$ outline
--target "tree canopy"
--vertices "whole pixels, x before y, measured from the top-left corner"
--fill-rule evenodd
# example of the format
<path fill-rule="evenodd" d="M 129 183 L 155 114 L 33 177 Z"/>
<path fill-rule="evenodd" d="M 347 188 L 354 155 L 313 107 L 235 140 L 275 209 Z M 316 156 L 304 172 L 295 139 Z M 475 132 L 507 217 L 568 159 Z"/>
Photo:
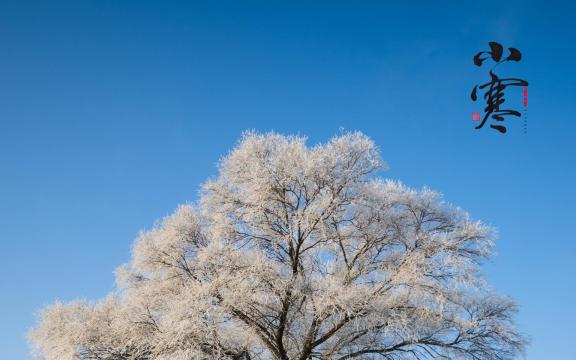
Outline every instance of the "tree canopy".
<path fill-rule="evenodd" d="M 439 194 L 429 189 L 413 190 L 397 182 L 378 178 L 385 165 L 373 141 L 361 133 L 344 133 L 323 144 L 307 147 L 305 137 L 246 132 L 235 148 L 220 161 L 218 177 L 204 183 L 198 203 L 183 205 L 135 240 L 131 262 L 117 269 L 117 290 L 100 301 L 57 302 L 40 311 L 39 324 L 28 334 L 36 355 L 45 360 L 97 359 L 110 360 L 271 359 L 284 360 L 329 359 L 509 359 L 521 354 L 526 342 L 514 325 L 515 302 L 492 291 L 481 274 L 481 263 L 492 255 L 494 231 L 480 222 L 471 220 L 466 212 L 444 202 Z"/>

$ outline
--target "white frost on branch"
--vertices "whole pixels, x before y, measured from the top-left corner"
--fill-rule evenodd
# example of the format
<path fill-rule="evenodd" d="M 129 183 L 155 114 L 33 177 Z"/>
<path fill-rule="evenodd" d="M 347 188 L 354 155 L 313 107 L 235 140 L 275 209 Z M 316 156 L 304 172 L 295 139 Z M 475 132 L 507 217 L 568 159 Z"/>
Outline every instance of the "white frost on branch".
<path fill-rule="evenodd" d="M 100 359 L 105 360 L 287 359 L 509 359 L 521 354 L 526 342 L 512 322 L 517 306 L 508 298 L 498 296 L 489 289 L 480 272 L 480 264 L 491 255 L 495 231 L 470 218 L 464 211 L 444 203 L 439 193 L 426 189 L 415 191 L 398 182 L 381 180 L 375 174 L 385 166 L 373 141 L 361 133 L 346 133 L 326 143 L 307 148 L 305 137 L 247 132 L 233 151 L 221 160 L 219 177 L 205 183 L 199 203 L 183 205 L 149 231 L 141 233 L 135 243 L 131 262 L 117 269 L 118 291 L 97 303 L 82 301 L 54 304 L 41 311 L 39 325 L 29 333 L 35 355 L 44 360 Z"/>

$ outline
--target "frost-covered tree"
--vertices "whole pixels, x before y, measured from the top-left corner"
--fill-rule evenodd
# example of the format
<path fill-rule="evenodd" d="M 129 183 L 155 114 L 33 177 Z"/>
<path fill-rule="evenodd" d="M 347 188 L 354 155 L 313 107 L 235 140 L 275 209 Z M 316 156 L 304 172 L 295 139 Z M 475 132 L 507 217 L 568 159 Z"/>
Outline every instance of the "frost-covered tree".
<path fill-rule="evenodd" d="M 53 304 L 42 311 L 38 325 L 29 335 L 37 356 L 46 360 L 100 359 L 113 360 L 265 359 L 506 359 L 521 353 L 525 344 L 512 319 L 516 309 L 514 302 L 489 290 L 479 271 L 480 263 L 491 255 L 493 232 L 479 222 L 470 220 L 464 211 L 444 203 L 438 194 L 428 189 L 414 191 L 397 182 L 381 180 L 376 174 L 384 165 L 372 140 L 360 133 L 345 133 L 324 144 L 307 147 L 303 137 L 246 133 L 235 149 L 219 163 L 219 176 L 205 184 L 198 204 L 182 206 L 150 230 L 141 234 L 135 243 L 131 262 L 117 270 L 118 290 L 99 302 L 79 301 Z"/>

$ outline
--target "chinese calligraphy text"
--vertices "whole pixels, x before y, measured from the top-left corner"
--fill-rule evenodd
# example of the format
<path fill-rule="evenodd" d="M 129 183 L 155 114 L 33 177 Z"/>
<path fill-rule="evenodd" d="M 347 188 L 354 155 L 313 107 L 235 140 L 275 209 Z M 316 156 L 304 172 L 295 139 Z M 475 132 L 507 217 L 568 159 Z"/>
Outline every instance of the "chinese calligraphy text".
<path fill-rule="evenodd" d="M 478 91 L 486 90 L 483 96 L 486 102 L 483 119 L 475 128 L 479 129 L 483 127 L 489 118 L 497 122 L 489 125 L 490 127 L 504 134 L 507 130 L 502 124 L 505 116 L 513 116 L 520 117 L 521 113 L 515 110 L 502 108 L 505 102 L 504 91 L 508 86 L 528 86 L 528 82 L 524 80 L 516 78 L 500 78 L 495 72 L 495 68 L 502 63 L 509 61 L 513 61 L 517 62 L 521 60 L 522 56 L 519 50 L 515 48 L 508 48 L 509 54 L 506 58 L 502 59 L 503 53 L 503 46 L 496 42 L 489 42 L 490 51 L 481 51 L 476 54 L 473 59 L 475 65 L 481 67 L 484 61 L 491 58 L 495 63 L 489 71 L 490 79 L 487 83 L 476 85 L 473 89 L 471 95 L 471 100 L 476 101 L 478 97 Z M 527 89 L 524 93 L 527 94 Z"/>

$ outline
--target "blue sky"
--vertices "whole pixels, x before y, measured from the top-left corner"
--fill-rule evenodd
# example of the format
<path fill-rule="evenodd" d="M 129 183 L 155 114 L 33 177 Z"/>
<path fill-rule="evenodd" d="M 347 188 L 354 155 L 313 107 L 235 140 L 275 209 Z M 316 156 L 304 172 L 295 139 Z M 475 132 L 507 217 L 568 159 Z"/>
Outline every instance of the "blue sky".
<path fill-rule="evenodd" d="M 445 194 L 445 200 L 469 210 L 472 216 L 499 228 L 498 255 L 485 269 L 497 291 L 515 297 L 522 307 L 518 319 L 521 330 L 532 338 L 527 359 L 575 359 L 576 239 L 574 233 L 576 126 L 573 116 L 576 97 L 574 4 L 553 1 L 417 2 L 310 1 L 270 2 L 117 1 L 0 1 L 0 6 L 0 319 L 0 345 L 3 360 L 30 359 L 24 337 L 36 310 L 56 299 L 99 298 L 114 288 L 113 270 L 128 259 L 131 244 L 137 233 L 184 202 L 197 200 L 199 184 L 216 173 L 216 164 L 246 129 L 308 135 L 311 144 L 328 139 L 342 129 L 363 131 L 376 141 L 391 169 L 383 175 L 417 188 L 426 185 Z M 500 66 L 499 73 L 529 80 L 528 131 L 524 135 L 521 119 L 507 118 L 508 134 L 502 135 L 487 127 L 475 131 L 470 112 L 482 109 L 468 97 L 473 86 L 488 79 L 487 69 L 474 67 L 471 57 L 493 40 L 522 50 L 523 61 Z M 521 92 L 517 89 L 507 92 L 510 104 L 520 104 Z"/>

